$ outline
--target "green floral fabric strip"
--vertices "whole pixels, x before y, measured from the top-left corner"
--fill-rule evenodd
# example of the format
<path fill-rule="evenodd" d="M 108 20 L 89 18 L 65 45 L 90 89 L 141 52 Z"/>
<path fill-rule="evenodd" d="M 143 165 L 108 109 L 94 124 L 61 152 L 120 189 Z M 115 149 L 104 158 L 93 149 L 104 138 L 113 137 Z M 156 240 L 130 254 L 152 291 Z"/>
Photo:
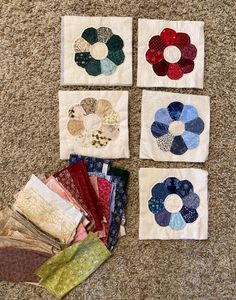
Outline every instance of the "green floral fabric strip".
<path fill-rule="evenodd" d="M 53 293 L 56 297 L 61 298 L 65 295 L 72 289 L 78 285 L 82 282 L 94 272 L 104 261 L 108 259 L 111 254 L 105 246 L 100 240 L 95 233 L 89 233 L 86 239 L 81 242 L 76 243 L 60 252 L 48 260 L 40 267 L 36 270 L 36 274 L 41 278 L 39 285 L 45 287 L 49 292 Z"/>

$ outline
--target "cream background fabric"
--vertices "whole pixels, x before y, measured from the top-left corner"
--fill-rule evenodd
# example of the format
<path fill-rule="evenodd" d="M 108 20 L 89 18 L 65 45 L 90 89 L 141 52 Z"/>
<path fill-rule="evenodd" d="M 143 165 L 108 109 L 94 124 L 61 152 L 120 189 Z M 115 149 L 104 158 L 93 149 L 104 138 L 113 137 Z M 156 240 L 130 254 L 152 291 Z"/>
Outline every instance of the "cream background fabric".
<path fill-rule="evenodd" d="M 129 158 L 129 145 L 128 122 L 128 91 L 59 91 L 59 116 L 60 138 L 60 159 L 68 159 L 70 154 L 73 153 L 104 158 Z M 87 147 L 83 147 L 77 142 L 75 137 L 69 134 L 67 129 L 68 115 L 68 111 L 71 106 L 75 104 L 79 104 L 81 100 L 88 97 L 92 97 L 97 100 L 101 99 L 105 99 L 109 101 L 112 105 L 115 112 L 119 114 L 120 120 L 119 127 L 120 131 L 118 137 L 108 143 L 105 147 L 97 148 L 93 146 Z"/>
<path fill-rule="evenodd" d="M 172 93 L 160 92 L 144 90 L 142 96 L 141 130 L 140 151 L 140 158 L 148 159 L 152 159 L 158 161 L 175 161 L 198 162 L 202 162 L 206 161 L 208 157 L 209 147 L 210 118 L 210 98 L 207 96 L 192 95 Z M 164 151 L 159 148 L 156 142 L 156 138 L 152 135 L 151 130 L 151 126 L 154 121 L 154 118 L 156 111 L 162 108 L 166 108 L 170 103 L 176 101 L 183 102 L 184 106 L 186 104 L 192 105 L 198 110 L 198 114 L 200 118 L 204 121 L 205 126 L 203 132 L 199 135 L 200 141 L 199 145 L 196 148 L 187 150 L 184 154 L 180 155 L 176 155 L 170 152 Z"/>
<path fill-rule="evenodd" d="M 128 86 L 132 85 L 132 17 L 106 17 L 64 16 L 61 20 L 61 85 L 94 85 L 96 86 L 101 85 L 107 86 L 112 85 Z M 93 27 L 96 29 L 103 26 L 110 28 L 114 34 L 118 35 L 123 39 L 124 45 L 123 50 L 125 55 L 125 59 L 123 63 L 117 67 L 116 71 L 111 75 L 104 75 L 92 76 L 86 73 L 84 69 L 76 65 L 74 61 L 74 55 L 73 44 L 75 40 L 81 36 L 84 30 L 88 27 Z"/>
<path fill-rule="evenodd" d="M 138 19 L 138 59 L 137 82 L 137 87 L 166 87 L 189 88 L 203 88 L 204 66 L 204 22 L 198 21 L 176 21 L 160 20 L 142 19 Z M 152 69 L 152 65 L 147 62 L 145 57 L 146 51 L 149 49 L 148 44 L 151 37 L 155 35 L 159 35 L 164 28 L 169 28 L 173 29 L 178 32 L 183 32 L 188 34 L 191 39 L 191 43 L 197 47 L 197 55 L 194 61 L 195 65 L 194 69 L 191 73 L 185 74 L 178 80 L 172 80 L 165 76 L 157 76 Z"/>
<path fill-rule="evenodd" d="M 139 228 L 139 239 L 207 239 L 208 235 L 208 193 L 207 189 L 208 179 L 208 172 L 200 169 L 169 169 L 147 168 L 141 168 L 139 171 L 139 197 L 140 205 Z M 169 226 L 165 227 L 162 227 L 157 224 L 154 218 L 154 214 L 148 209 L 148 202 L 151 197 L 151 189 L 155 184 L 163 182 L 168 177 L 175 177 L 181 180 L 187 179 L 192 183 L 195 193 L 200 197 L 200 204 L 197 209 L 198 217 L 195 222 L 187 224 L 183 229 L 178 231 L 172 230 Z"/>

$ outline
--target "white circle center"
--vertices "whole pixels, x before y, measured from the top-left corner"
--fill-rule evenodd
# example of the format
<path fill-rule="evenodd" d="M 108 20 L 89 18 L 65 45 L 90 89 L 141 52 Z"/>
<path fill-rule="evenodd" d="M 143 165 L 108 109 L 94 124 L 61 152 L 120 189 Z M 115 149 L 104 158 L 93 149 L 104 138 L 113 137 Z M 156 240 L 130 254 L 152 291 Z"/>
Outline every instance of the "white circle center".
<path fill-rule="evenodd" d="M 182 134 L 185 130 L 185 126 L 183 122 L 179 121 L 173 121 L 169 126 L 169 131 L 172 135 L 177 136 Z"/>
<path fill-rule="evenodd" d="M 91 46 L 90 53 L 93 58 L 99 60 L 106 58 L 106 57 L 108 53 L 108 49 L 105 43 L 102 43 L 98 42 L 96 43 Z"/>
<path fill-rule="evenodd" d="M 169 211 L 171 213 L 175 213 L 180 211 L 182 207 L 183 203 L 181 198 L 177 195 L 175 194 L 171 194 L 170 196 L 169 194 L 165 200 L 164 205 L 167 211 Z"/>
<path fill-rule="evenodd" d="M 93 131 L 98 130 L 101 126 L 101 121 L 99 117 L 95 114 L 90 114 L 86 116 L 83 119 L 85 129 L 87 129 L 89 131 Z"/>
<path fill-rule="evenodd" d="M 164 57 L 166 61 L 170 63 L 174 63 L 178 62 L 181 57 L 181 53 L 179 49 L 175 46 L 169 46 L 164 49 Z"/>

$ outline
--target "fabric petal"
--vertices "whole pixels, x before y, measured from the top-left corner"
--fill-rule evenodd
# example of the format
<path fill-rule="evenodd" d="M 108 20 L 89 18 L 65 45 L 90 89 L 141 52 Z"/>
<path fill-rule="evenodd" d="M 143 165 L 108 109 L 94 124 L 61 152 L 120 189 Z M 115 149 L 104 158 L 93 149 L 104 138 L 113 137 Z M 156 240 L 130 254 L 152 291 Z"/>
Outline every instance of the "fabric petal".
<path fill-rule="evenodd" d="M 90 97 L 83 99 L 80 103 L 80 104 L 85 112 L 87 113 L 85 114 L 91 114 L 95 113 L 97 102 L 97 100 L 91 97 Z"/>
<path fill-rule="evenodd" d="M 167 108 L 161 108 L 163 109 L 159 109 L 155 114 L 155 121 L 168 125 L 172 122 L 172 120 L 169 114 L 169 112 Z"/>
<path fill-rule="evenodd" d="M 198 195 L 197 194 L 192 192 L 193 193 L 190 193 L 182 199 L 183 203 L 184 206 L 188 208 L 195 209 L 199 206 L 200 202 L 200 199 Z"/>
<path fill-rule="evenodd" d="M 185 123 L 190 121 L 198 117 L 198 112 L 196 108 L 194 106 L 190 105 L 184 105 L 181 115 L 179 119 L 181 121 Z"/>
<path fill-rule="evenodd" d="M 176 31 L 172 29 L 168 28 L 166 28 L 161 32 L 160 36 L 164 42 L 169 45 L 169 44 L 173 44 L 175 42 L 176 38 Z"/>
<path fill-rule="evenodd" d="M 80 37 L 81 38 L 76 39 L 76 41 L 74 43 L 73 47 L 75 52 L 89 52 L 90 48 L 91 45 L 84 39 Z"/>
<path fill-rule="evenodd" d="M 181 198 L 186 196 L 193 192 L 193 186 L 190 181 L 186 180 L 184 180 L 180 182 L 180 187 L 177 191 L 177 193 Z"/>
<path fill-rule="evenodd" d="M 158 224 L 163 227 L 164 227 L 168 226 L 170 221 L 171 215 L 172 214 L 165 209 L 164 209 L 159 212 L 155 214 L 155 219 L 157 223 Z"/>
<path fill-rule="evenodd" d="M 69 133 L 73 136 L 79 135 L 77 136 L 82 136 L 85 129 L 83 122 L 84 121 L 74 119 L 70 119 L 67 124 L 67 128 Z"/>
<path fill-rule="evenodd" d="M 85 70 L 86 68 L 87 73 L 90 75 L 97 76 L 101 74 L 101 64 L 99 60 L 91 59 L 89 63 L 87 64 Z"/>
<path fill-rule="evenodd" d="M 118 126 L 112 125 L 103 124 L 100 130 L 101 130 L 102 134 L 107 138 L 109 138 L 113 140 L 117 138 L 119 135 L 119 130 Z"/>
<path fill-rule="evenodd" d="M 151 127 L 151 131 L 154 137 L 158 138 L 159 137 L 164 135 L 168 133 L 168 125 L 161 123 L 154 121 L 156 122 L 153 122 Z"/>
<path fill-rule="evenodd" d="M 183 72 L 179 65 L 177 64 L 179 63 L 171 63 L 169 66 L 167 73 L 167 75 L 170 79 L 174 80 L 178 80 L 179 79 L 183 76 Z"/>
<path fill-rule="evenodd" d="M 95 28 L 91 27 L 90 27 L 86 29 L 85 29 L 83 33 L 82 34 L 82 38 L 84 38 L 88 43 L 92 45 L 93 44 L 97 42 L 98 41 L 97 38 L 97 30 Z"/>
<path fill-rule="evenodd" d="M 163 60 L 163 53 L 162 51 L 158 51 L 154 49 L 148 49 L 145 55 L 146 56 L 146 60 L 151 64 L 154 65 L 156 64 L 162 60 Z"/>
<path fill-rule="evenodd" d="M 175 45 L 179 47 L 180 49 L 190 44 L 190 38 L 188 34 L 180 32 L 177 32 L 175 41 Z"/>
<path fill-rule="evenodd" d="M 179 50 L 181 50 L 181 54 L 183 58 L 191 60 L 194 60 L 197 54 L 197 48 L 192 44 L 190 44 L 186 46 L 183 48 Z"/>
<path fill-rule="evenodd" d="M 174 230 L 179 230 L 183 229 L 186 225 L 186 223 L 181 214 L 182 213 L 176 212 L 178 213 L 172 213 L 171 216 L 169 224 L 170 228 Z"/>
<path fill-rule="evenodd" d="M 108 41 L 113 34 L 111 29 L 107 27 L 101 27 L 97 29 L 97 38 L 98 42 L 105 43 Z"/>
<path fill-rule="evenodd" d="M 181 210 L 180 211 L 181 214 L 186 223 L 193 223 L 198 217 L 198 211 L 197 213 L 196 209 L 186 208 L 188 207 L 183 206 Z"/>
<path fill-rule="evenodd" d="M 148 206 L 150 211 L 155 214 L 156 213 L 164 209 L 164 200 L 160 199 L 157 199 L 153 197 L 148 201 Z"/>
<path fill-rule="evenodd" d="M 192 72 L 194 68 L 194 64 L 195 65 L 193 60 L 183 58 L 182 56 L 181 58 L 178 62 L 178 64 L 184 74 L 186 74 Z"/>
<path fill-rule="evenodd" d="M 183 136 L 175 136 L 170 150 L 173 154 L 177 155 L 181 155 L 185 153 L 188 149 L 182 137 Z"/>
<path fill-rule="evenodd" d="M 158 184 L 154 185 L 151 191 L 152 197 L 155 198 L 159 200 L 163 200 L 164 201 L 166 197 L 170 194 L 166 187 L 163 183 L 156 183 Z"/>
<path fill-rule="evenodd" d="M 121 36 L 116 35 L 112 35 L 112 37 L 108 40 L 106 44 L 109 50 L 114 51 L 115 51 L 119 50 L 123 48 L 124 44 L 123 40 L 119 37 Z"/>
<path fill-rule="evenodd" d="M 75 63 L 79 66 L 85 68 L 87 65 L 92 59 L 92 57 L 89 52 L 78 52 L 80 53 L 75 53 Z"/>
<path fill-rule="evenodd" d="M 108 100 L 104 99 L 101 99 L 97 101 L 96 112 L 96 113 L 100 118 L 104 118 L 105 116 L 109 116 L 113 111 L 112 105 Z"/>
<path fill-rule="evenodd" d="M 199 140 L 199 135 L 188 131 L 185 131 L 182 135 L 182 137 L 185 143 L 188 148 L 188 149 L 192 149 L 196 148 L 199 144 L 200 138 Z"/>
<path fill-rule="evenodd" d="M 165 76 L 167 74 L 169 66 L 169 63 L 165 60 L 163 58 L 163 60 L 154 65 L 153 66 L 153 71 L 159 76 Z"/>
<path fill-rule="evenodd" d="M 160 137 L 156 140 L 157 144 L 160 149 L 160 150 L 165 151 L 170 151 L 170 150 L 174 137 L 173 135 L 169 133 L 169 134 L 164 135 Z"/>
<path fill-rule="evenodd" d="M 177 102 L 173 102 L 168 105 L 167 109 L 171 118 L 176 121 L 177 119 L 178 121 L 182 113 L 184 106 L 181 102 L 175 101 Z"/>
<path fill-rule="evenodd" d="M 115 51 L 109 51 L 107 57 L 110 60 L 117 65 L 119 65 L 123 63 L 125 58 L 125 56 L 123 50 L 119 50 Z"/>
<path fill-rule="evenodd" d="M 175 194 L 177 191 L 181 186 L 181 181 L 178 179 L 174 177 L 168 177 L 163 183 L 169 194 Z"/>
<path fill-rule="evenodd" d="M 155 35 L 157 36 L 153 36 L 150 40 L 149 43 L 149 47 L 150 49 L 154 49 L 158 51 L 162 51 L 163 53 L 164 48 L 165 50 L 166 45 L 165 41 L 158 35 Z"/>
<path fill-rule="evenodd" d="M 204 124 L 203 120 L 199 117 L 193 120 L 189 121 L 190 122 L 185 123 L 185 130 L 188 131 L 195 133 L 199 135 L 203 132 L 204 128 Z"/>
<path fill-rule="evenodd" d="M 115 71 L 117 67 L 116 64 L 113 63 L 110 59 L 106 58 L 100 61 L 101 67 L 101 73 L 105 75 L 111 75 Z"/>

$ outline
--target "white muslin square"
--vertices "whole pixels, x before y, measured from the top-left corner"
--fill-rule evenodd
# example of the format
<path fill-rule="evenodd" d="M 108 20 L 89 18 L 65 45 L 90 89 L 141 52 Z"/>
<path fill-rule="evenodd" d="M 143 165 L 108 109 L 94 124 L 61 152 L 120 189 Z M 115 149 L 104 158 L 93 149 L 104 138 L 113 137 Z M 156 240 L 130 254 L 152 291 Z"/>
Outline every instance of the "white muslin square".
<path fill-rule="evenodd" d="M 132 85 L 132 17 L 107 17 L 73 16 L 63 16 L 61 20 L 61 85 L 93 85 L 98 86 L 102 85 L 107 86 L 128 86 Z"/>
<path fill-rule="evenodd" d="M 129 158 L 128 108 L 128 91 L 59 91 L 59 116 L 60 138 L 60 159 L 68 159 L 71 153 L 102 158 Z"/>
<path fill-rule="evenodd" d="M 198 162 L 202 162 L 206 161 L 208 157 L 209 147 L 210 117 L 210 100 L 208 96 L 204 96 L 184 94 L 150 91 L 144 90 L 142 97 L 141 133 L 140 146 L 140 158 L 147 159 L 152 159 L 156 161 L 175 161 Z"/>
<path fill-rule="evenodd" d="M 139 19 L 138 22 L 138 61 L 137 82 L 137 86 L 142 87 L 165 87 L 188 88 L 203 88 L 204 68 L 204 22 L 200 21 L 175 21 L 161 20 Z"/>
<path fill-rule="evenodd" d="M 139 196 L 140 204 L 139 227 L 139 239 L 207 239 L 208 235 L 208 175 L 207 171 L 199 169 L 169 169 L 147 168 L 141 168 L 139 172 Z"/>

